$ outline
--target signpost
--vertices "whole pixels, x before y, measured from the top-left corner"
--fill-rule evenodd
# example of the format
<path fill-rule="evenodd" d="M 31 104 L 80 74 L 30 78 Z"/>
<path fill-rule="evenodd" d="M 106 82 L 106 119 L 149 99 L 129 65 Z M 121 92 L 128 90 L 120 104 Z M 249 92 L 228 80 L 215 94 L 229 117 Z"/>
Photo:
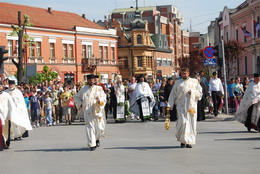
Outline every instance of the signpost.
<path fill-rule="evenodd" d="M 214 56 L 215 51 L 213 47 L 209 46 L 208 46 L 204 48 L 203 53 L 206 58 L 210 59 L 216 56 Z"/>
<path fill-rule="evenodd" d="M 204 61 L 204 65 L 207 66 L 213 66 L 217 64 L 217 62 L 216 58 L 211 58 L 213 59 L 205 59 Z"/>

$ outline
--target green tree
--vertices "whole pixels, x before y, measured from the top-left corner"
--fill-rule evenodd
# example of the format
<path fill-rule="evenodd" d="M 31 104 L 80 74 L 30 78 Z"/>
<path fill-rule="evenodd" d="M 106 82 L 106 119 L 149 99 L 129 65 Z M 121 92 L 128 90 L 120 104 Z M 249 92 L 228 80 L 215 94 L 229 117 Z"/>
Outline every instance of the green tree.
<path fill-rule="evenodd" d="M 36 43 L 34 43 L 33 38 L 30 37 L 25 31 L 26 27 L 30 27 L 33 26 L 30 22 L 30 18 L 28 15 L 24 14 L 23 17 L 23 24 L 21 18 L 21 13 L 19 10 L 18 15 L 18 26 L 14 25 L 12 25 L 12 27 L 13 31 L 11 32 L 10 36 L 18 36 L 18 61 L 16 61 L 13 59 L 12 58 L 12 63 L 16 66 L 17 70 L 17 75 L 18 83 L 21 83 L 23 78 L 25 74 L 23 72 L 24 66 L 23 68 L 24 57 L 24 53 L 26 50 L 27 45 L 31 46 Z"/>
<path fill-rule="evenodd" d="M 45 65 L 43 68 L 43 71 L 41 73 L 37 73 L 35 77 L 30 77 L 29 79 L 29 83 L 34 84 L 43 83 L 41 82 L 47 81 L 49 82 L 58 77 L 58 73 L 56 72 L 51 71 L 49 67 Z"/>
<path fill-rule="evenodd" d="M 245 48 L 242 44 L 241 42 L 234 40 L 230 40 L 225 43 L 225 56 L 227 68 L 228 72 L 227 70 L 229 76 L 235 76 L 237 71 L 237 68 L 240 68 L 237 65 L 239 64 L 242 58 L 244 51 L 245 53 Z"/>

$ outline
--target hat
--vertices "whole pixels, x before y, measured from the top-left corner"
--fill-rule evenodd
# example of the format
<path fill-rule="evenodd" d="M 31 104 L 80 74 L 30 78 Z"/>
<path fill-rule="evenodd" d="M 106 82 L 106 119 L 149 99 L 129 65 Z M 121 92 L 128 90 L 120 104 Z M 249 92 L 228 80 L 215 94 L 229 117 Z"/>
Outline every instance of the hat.
<path fill-rule="evenodd" d="M 94 75 L 94 78 L 99 78 L 99 75 Z"/>
<path fill-rule="evenodd" d="M 217 72 L 213 72 L 213 76 L 217 75 Z"/>
<path fill-rule="evenodd" d="M 173 79 L 174 78 L 170 77 L 167 79 L 168 81 L 173 80 Z"/>
<path fill-rule="evenodd" d="M 254 73 L 254 77 L 260 77 L 259 74 L 260 73 Z"/>
<path fill-rule="evenodd" d="M 9 86 L 11 84 L 15 84 L 15 81 L 13 80 L 9 80 Z"/>
<path fill-rule="evenodd" d="M 88 76 L 87 74 L 87 80 L 88 80 L 96 78 L 93 74 L 89 74 Z"/>
<path fill-rule="evenodd" d="M 144 74 L 140 74 L 139 78 L 143 77 L 144 79 L 145 77 L 145 75 Z"/>

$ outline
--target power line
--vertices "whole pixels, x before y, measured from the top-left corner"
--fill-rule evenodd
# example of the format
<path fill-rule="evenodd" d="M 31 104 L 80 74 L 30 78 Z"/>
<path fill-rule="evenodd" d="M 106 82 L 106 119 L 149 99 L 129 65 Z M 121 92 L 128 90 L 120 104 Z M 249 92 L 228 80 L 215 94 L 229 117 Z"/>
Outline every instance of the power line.
<path fill-rule="evenodd" d="M 196 18 L 208 16 L 219 13 L 220 12 L 214 12 L 216 13 L 211 13 L 198 16 L 190 17 L 185 17 L 188 19 L 192 18 Z"/>

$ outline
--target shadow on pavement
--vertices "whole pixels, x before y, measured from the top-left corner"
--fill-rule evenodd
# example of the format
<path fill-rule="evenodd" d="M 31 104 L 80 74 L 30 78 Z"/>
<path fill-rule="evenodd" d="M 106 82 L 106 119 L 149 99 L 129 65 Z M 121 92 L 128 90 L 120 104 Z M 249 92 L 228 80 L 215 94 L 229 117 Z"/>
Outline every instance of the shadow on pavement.
<path fill-rule="evenodd" d="M 250 138 L 241 138 L 227 139 L 215 139 L 215 141 L 223 141 L 227 140 L 234 141 L 259 141 L 260 139 L 260 137 L 252 137 Z"/>
<path fill-rule="evenodd" d="M 230 134 L 243 133 L 250 133 L 247 131 L 227 131 L 225 132 L 200 132 L 197 134 Z"/>
<path fill-rule="evenodd" d="M 85 151 L 89 151 L 89 149 L 87 148 L 66 148 L 68 149 L 64 148 L 62 149 L 42 149 L 26 150 L 17 150 L 14 152 L 70 152 Z"/>
<path fill-rule="evenodd" d="M 169 149 L 173 149 L 182 148 L 179 146 L 150 146 L 148 147 L 117 147 L 109 148 L 105 148 L 103 149 L 112 150 L 156 150 Z"/>

